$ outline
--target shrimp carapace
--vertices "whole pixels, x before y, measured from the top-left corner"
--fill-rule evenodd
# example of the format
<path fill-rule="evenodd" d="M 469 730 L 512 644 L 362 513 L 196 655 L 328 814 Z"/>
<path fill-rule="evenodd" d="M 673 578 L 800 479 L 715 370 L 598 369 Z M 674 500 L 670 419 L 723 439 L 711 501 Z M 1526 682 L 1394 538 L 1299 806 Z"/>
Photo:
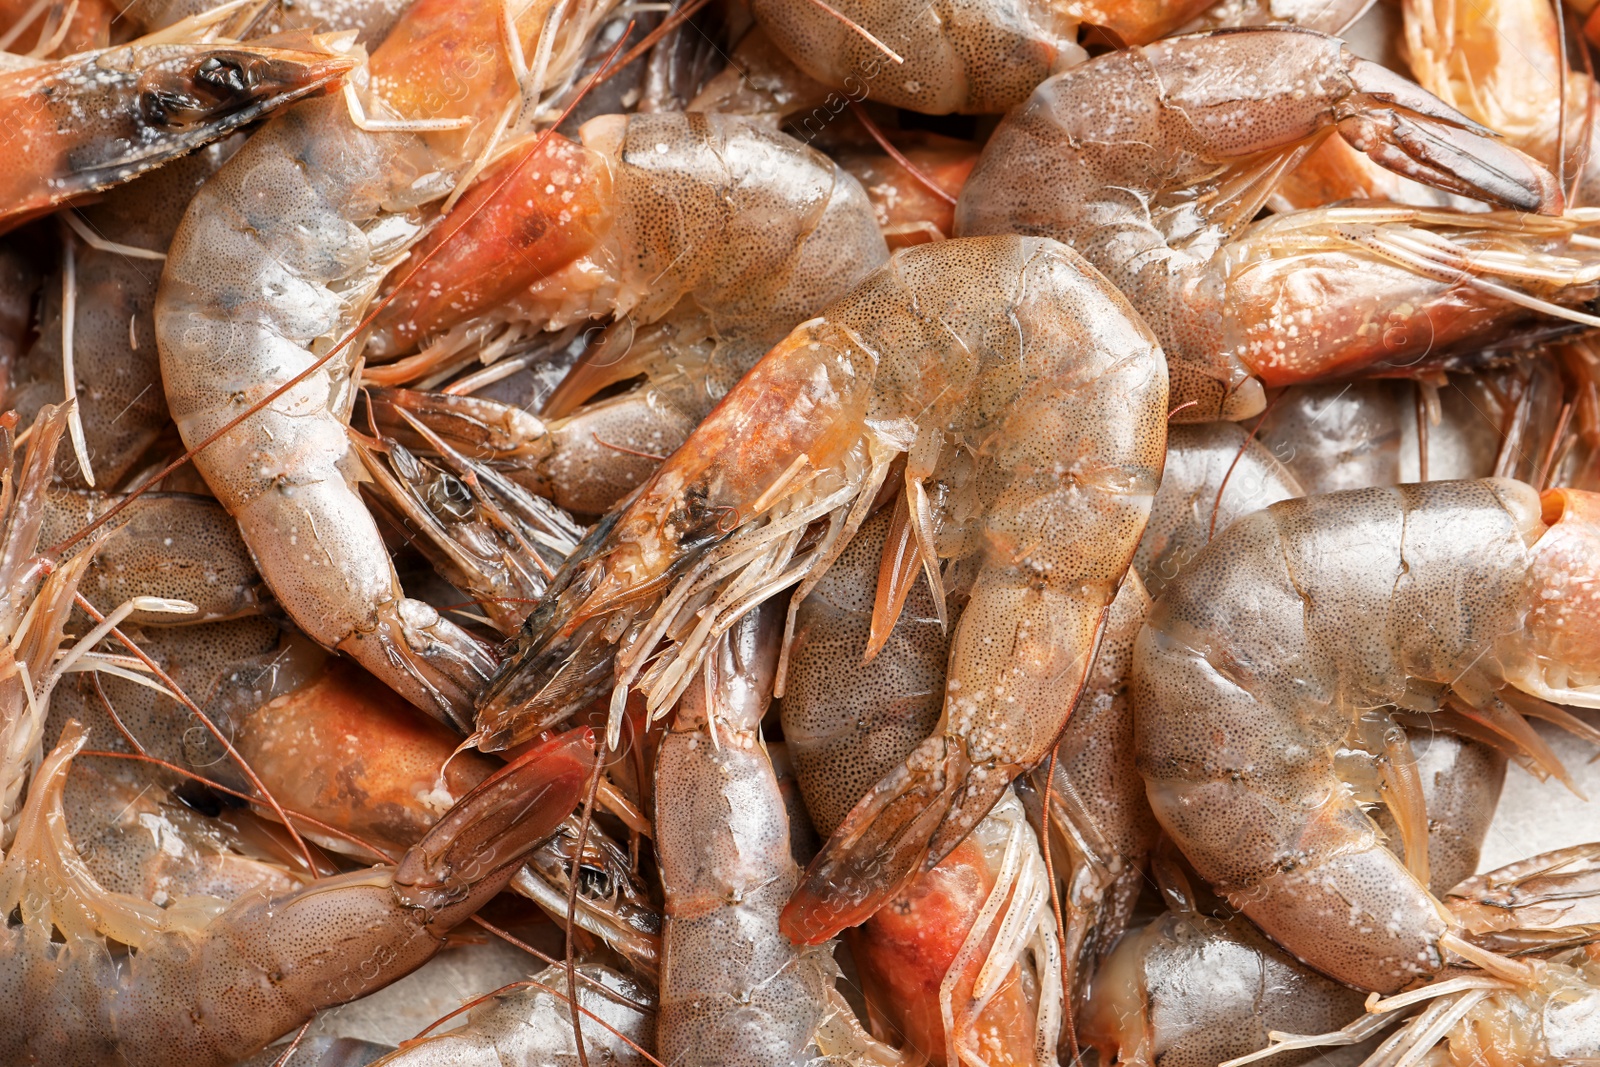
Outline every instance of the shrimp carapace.
<path fill-rule="evenodd" d="M 1133 685 L 1140 767 L 1156 817 L 1198 872 L 1279 943 L 1323 972 L 1361 988 L 1390 993 L 1443 968 L 1460 927 L 1390 848 L 1341 782 L 1335 756 L 1348 739 L 1388 733 L 1389 705 L 1411 715 L 1448 709 L 1562 772 L 1522 716 L 1547 718 L 1594 739 L 1597 733 L 1552 702 L 1600 707 L 1600 643 L 1596 643 L 1595 569 L 1599 554 L 1593 494 L 1566 489 L 1539 495 L 1524 483 L 1491 479 L 1355 490 L 1284 501 L 1238 521 L 1200 553 L 1158 599 L 1136 647 Z"/>
<path fill-rule="evenodd" d="M 298 48 L 240 43 L 134 42 L 0 75 L 0 120 L 11 154 L 0 180 L 0 230 L 14 226 L 70 198 L 120 183 L 256 120 L 279 107 L 330 87 L 357 64 L 357 57 L 336 52 L 323 41 L 312 37 Z"/>

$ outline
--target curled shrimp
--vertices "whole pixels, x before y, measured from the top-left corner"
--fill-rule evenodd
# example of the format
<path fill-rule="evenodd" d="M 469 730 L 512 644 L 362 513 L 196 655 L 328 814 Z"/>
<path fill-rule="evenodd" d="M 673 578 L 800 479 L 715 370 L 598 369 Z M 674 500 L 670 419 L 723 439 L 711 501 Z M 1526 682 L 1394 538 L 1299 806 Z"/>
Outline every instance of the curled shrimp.
<path fill-rule="evenodd" d="M 71 727 L 38 771 L 0 873 L 0 899 L 8 913 L 19 908 L 21 919 L 0 933 L 0 997 L 23 1008 L 0 1035 L 0 1058 L 12 1063 L 71 1064 L 228 1064 L 249 1055 L 326 1007 L 352 1000 L 417 968 L 437 952 L 448 930 L 470 915 L 504 886 L 526 852 L 544 838 L 581 795 L 587 762 L 568 738 L 526 756 L 472 792 L 397 864 L 323 878 L 289 894 L 252 893 L 225 907 L 213 898 L 188 898 L 162 910 L 142 899 L 106 891 L 87 874 L 62 830 L 61 790 L 72 760 L 87 740 L 81 728 Z M 105 937 L 137 951 L 113 957 Z"/>
<path fill-rule="evenodd" d="M 459 210 L 473 210 L 508 172 L 506 190 L 466 223 L 418 246 L 421 254 L 448 240 L 374 321 L 368 353 L 393 355 L 425 340 L 421 354 L 366 373 L 373 382 L 410 377 L 464 359 L 485 359 L 528 329 L 554 329 L 609 314 L 615 318 L 544 404 L 543 423 L 525 416 L 509 447 L 487 455 L 507 459 L 518 482 L 576 512 L 600 515 L 647 478 L 756 360 L 795 323 L 814 315 L 883 263 L 888 253 L 861 185 L 834 161 L 788 136 L 745 118 L 713 114 L 605 115 L 585 123 L 576 142 L 552 135 L 530 160 L 525 151 L 509 153 L 464 199 Z M 433 399 L 409 396 L 418 417 L 447 433 Z M 645 383 L 590 404 L 596 393 L 642 375 Z M 391 407 L 407 403 L 408 395 L 392 391 L 381 399 Z M 474 456 L 472 446 L 491 442 L 456 439 L 456 446 Z"/>
<path fill-rule="evenodd" d="M 345 349 L 290 389 L 288 383 L 345 339 L 387 270 L 421 234 L 420 208 L 452 191 L 521 103 L 515 49 L 544 40 L 539 69 L 558 85 L 576 63 L 573 53 L 605 8 L 531 5 L 514 22 L 516 40 L 507 44 L 500 3 L 414 3 L 362 70 L 373 119 L 355 119 L 359 96 L 300 104 L 264 127 L 197 193 L 172 242 L 156 303 L 156 332 L 169 407 L 188 446 L 220 436 L 195 457 L 196 467 L 237 520 L 267 584 L 302 631 L 325 646 L 347 652 L 408 699 L 447 722 L 465 722 L 473 693 L 491 669 L 492 658 L 477 642 L 425 603 L 404 597 L 374 522 L 351 481 L 357 474 L 343 424 L 353 400 L 353 350 Z"/>
<path fill-rule="evenodd" d="M 1166 427 L 1165 367 L 1148 331 L 1116 291 L 1064 246 L 1027 237 L 941 242 L 902 250 L 820 318 L 804 324 L 762 359 L 628 505 L 603 520 L 584 540 L 530 620 L 517 651 L 480 702 L 479 744 L 503 748 L 611 689 L 614 739 L 626 691 L 638 681 L 652 710 L 665 707 L 692 680 L 709 642 L 757 603 L 791 583 L 802 601 L 866 516 L 896 457 L 907 453 L 905 484 L 921 568 L 935 581 L 940 557 L 967 560 L 975 571 L 970 599 L 954 634 L 941 725 L 855 808 L 812 866 L 784 921 L 789 935 L 816 942 L 862 919 L 950 851 L 999 799 L 1013 774 L 1041 759 L 1057 736 L 1086 673 L 1102 618 L 1141 533 L 1159 470 Z M 883 612 L 885 632 L 901 605 Z"/>
<path fill-rule="evenodd" d="M 900 1033 L 905 1050 L 953 1065 L 977 1055 L 989 1063 L 1040 1064 L 1052 1062 L 1061 1017 L 1059 968 L 1044 860 L 1019 803 L 1009 792 L 963 843 L 847 936 L 870 1008 Z M 949 641 L 925 583 L 917 582 L 886 640 L 872 642 L 873 594 L 888 537 L 909 537 L 904 510 L 883 509 L 865 524 L 797 611 L 782 711 L 783 730 L 797 763 L 798 783 L 820 832 L 830 836 L 862 797 L 925 738 L 940 718 Z"/>
<path fill-rule="evenodd" d="M 1179 416 L 1185 421 L 1247 417 L 1263 408 L 1262 384 L 1284 384 L 1353 370 L 1385 358 L 1399 364 L 1521 312 L 1515 301 L 1523 284 L 1538 298 L 1583 300 L 1593 266 L 1581 252 L 1557 265 L 1544 256 L 1564 251 L 1574 223 L 1403 209 L 1308 212 L 1266 220 L 1241 234 L 1283 174 L 1334 131 L 1386 168 L 1440 187 L 1528 212 L 1560 214 L 1562 199 L 1553 177 L 1533 160 L 1493 140 L 1480 126 L 1380 65 L 1354 57 L 1337 38 L 1299 30 L 1249 29 L 1179 38 L 1098 58 L 1046 81 L 996 129 L 957 202 L 958 235 L 1012 232 L 1048 235 L 1071 244 L 1118 285 L 1160 338 L 1172 368 L 1175 405 L 1196 401 Z"/>
<path fill-rule="evenodd" d="M 355 65 L 355 61 L 313 38 L 297 49 L 238 43 L 186 43 L 188 23 L 155 37 L 0 74 L 0 128 L 10 160 L 0 184 L 0 229 L 14 226 L 68 199 L 123 182 L 305 96 L 325 90 Z"/>
<path fill-rule="evenodd" d="M 1339 781 L 1334 754 L 1347 738 L 1388 757 L 1400 791 L 1414 787 L 1403 735 L 1385 706 L 1421 713 L 1445 708 L 1549 762 L 1554 762 L 1523 716 L 1548 718 L 1595 740 L 1599 735 L 1557 705 L 1600 706 L 1600 650 L 1593 631 L 1596 498 L 1572 489 L 1537 493 L 1521 482 L 1482 480 L 1358 490 L 1282 502 L 1233 524 L 1172 583 L 1157 602 L 1135 649 L 1133 689 L 1141 770 L 1156 817 L 1199 872 L 1277 942 L 1323 972 L 1357 987 L 1389 993 L 1438 972 L 1452 955 L 1492 967 L 1496 958 L 1464 940 L 1467 930 L 1390 849 Z M 1401 826 L 1407 858 L 1420 858 L 1415 817 Z"/>

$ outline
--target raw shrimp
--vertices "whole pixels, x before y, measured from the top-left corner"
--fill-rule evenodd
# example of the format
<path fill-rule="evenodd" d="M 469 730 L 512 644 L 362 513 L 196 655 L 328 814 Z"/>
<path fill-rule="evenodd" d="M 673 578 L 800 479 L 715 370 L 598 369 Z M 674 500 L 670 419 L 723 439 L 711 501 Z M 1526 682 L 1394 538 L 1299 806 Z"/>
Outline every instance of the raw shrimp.
<path fill-rule="evenodd" d="M 388 127 L 362 129 L 351 118 L 352 100 L 311 101 L 283 113 L 256 134 L 196 195 L 171 245 L 156 303 L 156 332 L 169 407 L 188 446 L 220 436 L 195 457 L 195 465 L 239 524 L 264 578 L 290 616 L 316 642 L 346 652 L 411 701 L 448 722 L 466 722 L 472 696 L 491 668 L 492 658 L 475 640 L 424 603 L 404 597 L 374 522 L 350 480 L 358 475 L 343 425 L 353 399 L 353 350 L 346 350 L 259 410 L 255 407 L 311 366 L 351 330 L 387 269 L 420 234 L 419 207 L 448 193 L 486 149 L 520 101 L 516 63 L 508 55 L 501 3 L 415 2 L 361 71 L 371 95 L 364 108 L 384 114 Z M 515 36 L 532 44 L 547 24 L 556 59 L 540 70 L 558 85 L 570 71 L 574 51 L 603 12 L 588 3 L 572 13 L 537 3 L 515 20 Z M 442 120 L 447 129 L 412 127 L 466 109 L 482 119 Z"/>
<path fill-rule="evenodd" d="M 684 1067 L 774 1067 L 805 1064 L 837 972 L 828 947 L 794 946 L 778 929 L 778 916 L 801 874 L 790 852 L 787 816 L 760 735 L 760 721 L 770 700 L 782 620 L 772 609 L 747 615 L 719 641 L 707 658 L 704 683 L 690 686 L 657 753 L 655 835 L 666 905 L 656 1050 L 663 1061 Z"/>
<path fill-rule="evenodd" d="M 1102 1062 L 1137 1067 L 1215 1067 L 1220 1060 L 1266 1048 L 1270 1032 L 1315 1033 L 1335 1029 L 1362 1015 L 1364 995 L 1314 972 L 1272 944 L 1242 918 L 1222 920 L 1192 913 L 1168 912 L 1123 939 L 1095 978 L 1092 995 L 1079 1027 L 1080 1041 L 1101 1051 Z M 1361 1058 L 1320 1057 L 1314 1052 L 1283 1057 L 1285 1067 L 1314 1061 L 1327 1067 L 1350 1067 Z"/>
<path fill-rule="evenodd" d="M 241 136 L 173 161 L 116 189 L 70 216 L 79 230 L 97 241 L 92 245 L 64 230 L 63 264 L 45 280 L 38 337 L 11 373 L 11 403 L 26 422 L 46 403 L 60 403 L 65 395 L 65 373 L 73 373 L 84 450 L 81 460 L 69 449 L 58 464 L 61 480 L 76 487 L 118 487 L 169 424 L 151 315 L 165 250 L 195 189 L 226 160 Z M 75 309 L 70 322 L 62 315 L 66 307 Z"/>
<path fill-rule="evenodd" d="M 0 907 L 21 917 L 0 932 L 0 999 L 16 1008 L 0 1040 L 0 1058 L 9 1063 L 74 1064 L 227 1064 L 254 1052 L 324 1007 L 352 1000 L 417 968 L 440 949 L 445 933 L 502 889 L 527 852 L 543 838 L 581 796 L 588 761 L 569 736 L 508 767 L 473 791 L 396 865 L 323 878 L 287 895 L 250 894 L 226 907 L 209 898 L 188 898 L 165 909 L 102 889 L 82 868 L 61 826 L 61 782 L 87 735 L 72 726 L 35 776 L 15 839 L 0 869 Z M 112 956 L 103 938 L 132 947 L 133 954 Z"/>
<path fill-rule="evenodd" d="M 1086 673 L 1104 615 L 1144 526 L 1165 443 L 1166 378 L 1158 347 L 1122 297 L 1078 257 L 1056 242 L 1011 238 L 943 242 L 904 249 L 820 318 L 804 324 L 757 364 L 631 502 L 598 525 L 563 568 L 480 707 L 479 745 L 504 748 L 611 689 L 614 740 L 624 696 L 637 679 L 653 710 L 666 706 L 691 681 L 710 640 L 771 593 L 798 581 L 801 601 L 865 517 L 895 458 L 909 452 L 904 480 L 922 563 L 932 579 L 939 557 L 966 560 L 976 571 L 971 597 L 953 637 L 943 716 L 933 735 L 861 801 L 812 865 L 784 925 L 796 939 L 819 941 L 863 919 L 955 847 L 998 799 L 1015 773 L 1041 759 L 1057 736 Z M 818 541 L 801 541 L 812 520 L 825 520 Z M 647 663 L 663 634 L 673 643 Z"/>
<path fill-rule="evenodd" d="M 1552 262 L 1540 256 L 1562 248 L 1570 223 L 1396 208 L 1302 213 L 1266 220 L 1240 235 L 1281 176 L 1333 130 L 1387 168 L 1437 186 L 1527 211 L 1560 214 L 1562 198 L 1553 177 L 1534 161 L 1496 142 L 1466 118 L 1386 69 L 1350 54 L 1338 39 L 1304 31 L 1256 28 L 1194 36 L 1106 55 L 1049 80 L 998 127 L 959 197 L 956 233 L 1040 233 L 1069 242 L 1119 286 L 1161 339 L 1173 373 L 1174 403 L 1183 422 L 1245 417 L 1262 409 L 1261 386 L 1327 376 L 1382 359 L 1403 361 L 1518 314 L 1516 285 L 1559 299 L 1585 299 L 1588 289 L 1569 293 L 1561 287 L 1586 278 L 1587 260 Z M 1471 288 L 1473 272 L 1500 270 L 1508 271 L 1492 295 Z"/>
<path fill-rule="evenodd" d="M 0 74 L 0 143 L 8 152 L 8 164 L 0 181 L 0 229 L 12 227 L 70 198 L 118 184 L 253 121 L 286 104 L 329 87 L 356 64 L 316 38 L 294 48 L 237 43 L 182 43 L 186 24 L 161 36 Z"/>
<path fill-rule="evenodd" d="M 403 1048 L 373 1061 L 371 1067 L 507 1067 L 513 1063 L 548 1067 L 577 1067 L 584 1062 L 612 1067 L 642 1067 L 650 1061 L 635 1049 L 652 1047 L 654 1034 L 653 997 L 629 979 L 599 964 L 580 964 L 576 969 L 591 981 L 577 986 L 577 1001 L 585 1011 L 581 1024 L 588 1061 L 579 1060 L 568 997 L 569 980 L 564 966 L 550 966 L 534 974 L 516 989 L 498 991 L 472 1008 L 463 1024 L 454 1030 L 406 1042 Z"/>
<path fill-rule="evenodd" d="M 1524 714 L 1553 719 L 1593 738 L 1598 735 L 1552 702 L 1600 707 L 1600 649 L 1595 636 L 1593 561 L 1600 548 L 1600 502 L 1590 493 L 1552 489 L 1541 498 L 1522 482 L 1483 480 L 1359 490 L 1284 501 L 1235 523 L 1192 562 L 1158 600 L 1135 649 L 1133 684 L 1139 763 L 1156 816 L 1199 873 L 1284 947 L 1328 975 L 1362 988 L 1391 992 L 1446 965 L 1446 952 L 1485 962 L 1417 877 L 1418 812 L 1414 803 L 1394 811 L 1412 864 L 1401 865 L 1335 775 L 1336 750 L 1348 740 L 1389 757 L 1392 789 L 1415 796 L 1401 732 L 1383 708 L 1429 713 L 1444 706 L 1542 757 L 1550 755 L 1522 720 Z"/>
<path fill-rule="evenodd" d="M 487 334 L 497 347 L 526 329 L 551 329 L 609 314 L 619 318 L 573 369 L 544 407 L 548 425 L 518 435 L 517 480 L 565 508 L 600 515 L 649 476 L 756 360 L 795 324 L 818 313 L 886 260 L 888 253 L 861 185 L 829 157 L 748 119 L 709 113 L 600 116 L 581 127 L 579 144 L 553 136 L 537 159 L 523 167 L 523 154 L 510 155 L 465 196 L 459 210 L 472 210 L 497 184 L 504 168 L 522 166 L 498 201 L 456 229 L 442 228 L 419 247 L 418 255 L 449 242 L 378 317 L 367 347 L 369 355 L 393 354 L 440 334 L 414 362 L 425 365 L 463 350 L 468 358 Z M 645 383 L 594 404 L 584 404 L 603 388 L 643 375 Z"/>
<path fill-rule="evenodd" d="M 1050 1063 L 1060 1020 L 1059 965 L 1042 855 L 1014 797 L 1009 794 L 968 839 L 847 936 L 872 1011 L 888 1020 L 906 1048 L 952 1066 L 964 1052 L 992 1063 Z M 873 591 L 889 533 L 908 534 L 901 517 L 887 508 L 868 520 L 797 611 L 782 711 L 783 730 L 797 763 L 799 785 L 821 833 L 831 835 L 853 806 L 927 736 L 939 719 L 950 640 L 925 584 L 918 581 L 882 647 L 872 646 Z"/>

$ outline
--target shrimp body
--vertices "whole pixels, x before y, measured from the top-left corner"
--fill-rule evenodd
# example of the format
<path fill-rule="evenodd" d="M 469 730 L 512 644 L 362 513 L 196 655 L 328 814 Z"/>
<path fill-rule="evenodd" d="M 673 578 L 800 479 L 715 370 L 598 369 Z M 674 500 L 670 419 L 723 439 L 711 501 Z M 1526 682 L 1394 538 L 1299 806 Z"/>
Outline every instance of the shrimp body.
<path fill-rule="evenodd" d="M 1533 160 L 1490 139 L 1471 121 L 1386 69 L 1351 55 L 1337 38 L 1295 29 L 1253 29 L 1202 34 L 1109 54 L 1047 80 L 997 128 L 960 196 L 955 221 L 957 235 L 1010 232 L 1048 235 L 1071 244 L 1124 292 L 1158 336 L 1172 364 L 1175 403 L 1197 401 L 1179 416 L 1187 421 L 1242 417 L 1260 411 L 1264 399 L 1254 375 L 1277 385 L 1427 348 L 1439 340 L 1420 327 L 1405 337 L 1367 326 L 1420 301 L 1415 292 L 1395 292 L 1396 276 L 1419 273 L 1373 253 L 1388 217 L 1294 216 L 1264 222 L 1246 245 L 1235 242 L 1285 172 L 1334 130 L 1385 167 L 1430 184 L 1525 211 L 1560 214 L 1562 198 L 1552 176 Z M 1458 270 L 1446 284 L 1435 271 L 1407 288 L 1423 286 L 1432 301 L 1461 301 Z M 1391 275 L 1371 285 L 1359 276 L 1369 263 Z M 1468 333 L 1483 326 L 1460 313 L 1447 324 Z M 1352 246 L 1356 264 L 1318 260 Z M 1336 239 L 1356 223 L 1366 226 L 1349 241 Z"/>
<path fill-rule="evenodd" d="M 303 50 L 243 44 L 136 42 L 0 74 L 0 129 L 5 129 L 9 162 L 0 178 L 0 228 L 8 228 L 48 210 L 67 199 L 123 182 L 261 117 L 276 108 L 328 87 L 356 64 L 354 59 L 320 47 Z"/>
<path fill-rule="evenodd" d="M 0 932 L 0 998 L 18 1009 L 0 1039 L 0 1058 L 9 1063 L 227 1065 L 249 1055 L 326 1007 L 352 1000 L 413 970 L 439 951 L 445 933 L 501 890 L 526 853 L 558 824 L 581 793 L 587 760 L 564 740 L 511 765 L 468 796 L 398 864 L 324 878 L 288 894 L 250 893 L 228 906 L 206 898 L 189 898 L 163 910 L 141 899 L 108 892 L 89 877 L 60 829 L 62 780 L 88 735 L 70 726 L 31 787 L 16 838 L 0 869 L 0 898 L 23 917 Z M 103 936 L 137 949 L 135 954 L 112 956 Z"/>
<path fill-rule="evenodd" d="M 187 444 L 197 446 L 285 386 L 353 328 L 386 271 L 420 234 L 418 207 L 447 193 L 487 144 L 491 122 L 477 120 L 464 130 L 371 132 L 354 125 L 344 100 L 308 101 L 262 129 L 197 193 L 172 243 L 156 304 L 156 330 L 169 407 Z M 232 427 L 196 457 L 196 465 L 217 497 L 238 521 L 263 577 L 289 614 L 312 639 L 350 654 L 407 698 L 445 720 L 463 716 L 492 661 L 473 639 L 422 602 L 404 598 L 375 524 L 353 485 L 359 463 L 349 450 L 344 422 L 353 400 L 352 351 L 346 351 Z M 426 0 L 412 7 L 364 68 L 376 107 L 407 118 L 443 107 L 436 84 L 467 93 L 480 114 L 505 112 L 517 101 L 517 87 L 503 41 L 500 5 Z M 524 11 L 516 32 L 533 35 L 546 10 Z"/>
<path fill-rule="evenodd" d="M 799 1067 L 813 1059 L 808 1049 L 824 1013 L 835 972 L 829 949 L 793 945 L 778 929 L 778 915 L 801 874 L 790 852 L 788 819 L 772 766 L 759 735 L 760 721 L 770 698 L 781 632 L 771 611 L 747 616 L 716 649 L 707 671 L 707 685 L 689 690 L 657 754 L 655 831 L 666 904 L 656 1050 L 664 1061 L 689 1067 Z"/>
<path fill-rule="evenodd" d="M 1321 971 L 1357 987 L 1389 992 L 1440 970 L 1454 926 L 1435 898 L 1384 844 L 1335 773 L 1335 752 L 1371 710 L 1394 704 L 1413 712 L 1433 712 L 1448 700 L 1465 714 L 1517 738 L 1521 711 L 1561 718 L 1547 702 L 1600 705 L 1600 648 L 1594 627 L 1597 500 L 1589 493 L 1552 489 L 1542 500 L 1525 484 L 1486 479 L 1350 491 L 1281 502 L 1235 523 L 1185 569 L 1157 602 L 1135 649 L 1133 687 L 1140 768 L 1155 815 L 1198 871 L 1275 940 Z"/>
<path fill-rule="evenodd" d="M 1269 1032 L 1314 1033 L 1342 1026 L 1361 1015 L 1363 995 L 1312 971 L 1276 947 L 1240 917 L 1223 921 L 1201 915 L 1169 912 L 1123 939 L 1097 977 L 1079 1032 L 1084 1043 L 1099 1049 L 1104 1061 L 1135 1067 L 1215 1067 L 1224 1058 L 1250 1053 L 1269 1045 Z M 1308 1062 L 1354 1064 L 1361 1059 L 1319 1058 L 1317 1053 L 1300 1053 L 1273 1060 L 1287 1067 Z"/>
<path fill-rule="evenodd" d="M 975 573 L 971 597 L 953 637 L 941 723 L 930 737 L 862 800 L 812 866 L 784 925 L 790 935 L 817 942 L 860 920 L 953 848 L 1000 797 L 1013 774 L 1042 758 L 1058 733 L 1086 673 L 1101 620 L 1143 529 L 1165 441 L 1166 381 L 1158 347 L 1120 295 L 1078 257 L 1054 242 L 1010 237 L 904 248 L 821 317 L 801 326 L 758 363 L 632 500 L 586 537 L 530 620 L 518 651 L 481 702 L 479 729 L 483 745 L 511 744 L 610 688 L 618 700 L 681 609 L 696 616 L 642 681 L 652 706 L 660 706 L 692 677 L 706 639 L 783 585 L 802 580 L 801 597 L 861 522 L 896 456 L 908 451 L 907 488 L 925 559 L 969 559 Z M 820 542 L 803 543 L 800 534 L 815 517 L 828 520 Z"/>
<path fill-rule="evenodd" d="M 535 439 L 520 443 L 515 475 L 522 484 L 577 512 L 601 514 L 650 475 L 660 457 L 672 452 L 724 394 L 794 324 L 816 314 L 884 262 L 889 255 L 860 182 L 826 156 L 752 120 L 719 114 L 604 115 L 583 125 L 577 143 L 555 135 L 534 159 L 513 152 L 468 192 L 458 210 L 469 211 L 506 181 L 501 195 L 459 228 L 444 224 L 419 247 L 419 254 L 444 246 L 375 321 L 368 354 L 395 355 L 425 340 L 424 353 L 368 374 L 386 375 L 437 359 L 475 358 L 476 344 L 486 337 L 499 346 L 526 329 L 545 330 L 608 315 L 618 320 L 584 356 L 545 405 L 546 424 Z M 645 384 L 591 404 L 596 392 L 643 374 Z"/>

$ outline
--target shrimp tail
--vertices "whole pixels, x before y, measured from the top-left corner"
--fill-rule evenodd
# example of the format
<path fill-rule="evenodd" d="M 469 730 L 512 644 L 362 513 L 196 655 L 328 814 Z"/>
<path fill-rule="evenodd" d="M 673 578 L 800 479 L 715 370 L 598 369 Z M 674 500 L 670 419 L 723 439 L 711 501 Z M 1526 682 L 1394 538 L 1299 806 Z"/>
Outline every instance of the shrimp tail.
<path fill-rule="evenodd" d="M 1434 187 L 1519 210 L 1559 216 L 1564 210 L 1564 197 L 1555 177 L 1532 157 L 1496 139 L 1496 135 L 1405 78 L 1372 61 L 1356 58 L 1350 60 L 1346 69 L 1354 88 L 1355 111 L 1340 118 L 1337 129 L 1348 143 L 1385 168 Z"/>
<path fill-rule="evenodd" d="M 781 915 L 783 933 L 799 943 L 819 944 L 837 935 L 841 929 L 862 924 L 890 900 L 903 893 L 920 874 L 934 867 L 967 836 L 997 802 L 1010 782 L 1006 775 L 983 775 L 942 733 L 926 740 L 857 803 L 806 871 L 799 886 Z"/>
<path fill-rule="evenodd" d="M 474 696 L 482 689 L 497 667 L 490 650 L 423 601 L 397 597 L 378 606 L 372 628 L 354 631 L 335 646 L 387 680 L 403 696 L 442 721 L 464 731 L 470 730 Z"/>
<path fill-rule="evenodd" d="M 1549 950 L 1592 941 L 1600 931 L 1600 843 L 1589 843 L 1543 853 L 1464 880 L 1443 897 L 1444 904 L 1462 928 L 1461 935 L 1477 946 L 1504 955 Z"/>

